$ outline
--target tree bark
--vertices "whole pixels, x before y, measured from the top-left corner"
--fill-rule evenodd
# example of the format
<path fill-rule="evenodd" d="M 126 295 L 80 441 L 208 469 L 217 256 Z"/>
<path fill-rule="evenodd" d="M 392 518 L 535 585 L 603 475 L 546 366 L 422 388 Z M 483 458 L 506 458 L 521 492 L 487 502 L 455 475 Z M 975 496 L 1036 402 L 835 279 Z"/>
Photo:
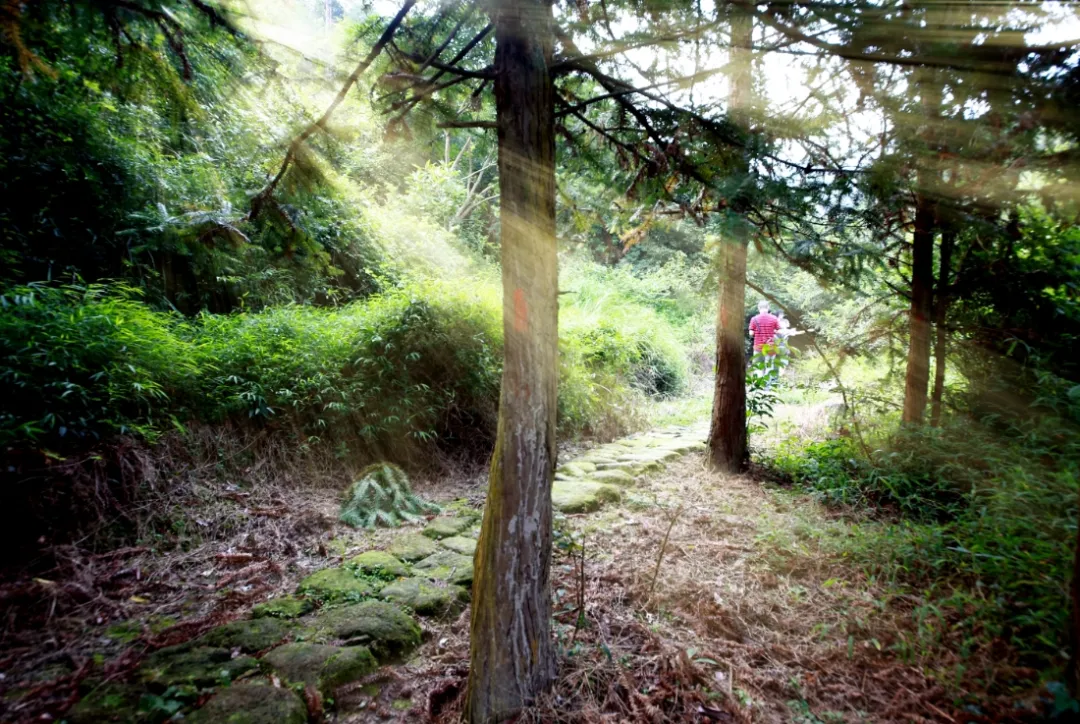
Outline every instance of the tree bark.
<path fill-rule="evenodd" d="M 555 187 L 554 90 L 550 69 L 554 43 L 552 8 L 545 0 L 505 0 L 492 10 L 496 42 L 494 90 L 498 123 L 504 344 L 504 363 L 496 445 L 490 471 L 489 490 L 475 559 L 470 644 L 470 673 L 466 697 L 465 719 L 472 724 L 484 724 L 512 717 L 552 683 L 556 671 L 551 635 L 550 563 L 552 542 L 551 488 L 556 457 L 555 436 L 557 373 L 557 262 L 555 232 Z"/>
<path fill-rule="evenodd" d="M 731 472 L 745 471 L 748 461 L 746 414 L 746 367 L 743 344 L 747 331 L 744 327 L 746 270 L 748 231 L 744 218 L 722 244 L 716 331 L 716 360 L 714 397 L 708 444 L 710 465 L 715 469 Z M 752 91 L 752 67 L 751 63 L 752 21 L 749 15 L 734 8 L 731 23 L 732 42 L 731 55 L 732 74 L 729 95 L 729 112 L 733 121 L 745 130 L 748 126 L 747 111 Z M 749 176 L 749 161 L 745 156 L 735 172 L 745 179 Z M 735 198 L 731 204 L 736 213 L 745 213 L 745 199 Z"/>
<path fill-rule="evenodd" d="M 935 214 L 932 203 L 921 193 L 917 197 L 912 252 L 912 263 L 911 302 L 909 315 L 910 337 L 905 380 L 905 392 L 902 419 L 904 423 L 917 424 L 922 423 L 927 401 L 927 393 L 929 378 L 930 338 L 930 321 L 933 291 L 933 258 Z"/>
<path fill-rule="evenodd" d="M 935 370 L 932 398 L 931 425 L 935 428 L 941 425 L 943 391 L 946 368 L 947 344 L 946 321 L 949 302 L 951 258 L 956 236 L 955 230 L 945 229 L 942 233 L 942 237 L 935 309 L 935 346 L 934 350 Z"/>
<path fill-rule="evenodd" d="M 929 379 L 930 343 L 930 320 L 932 312 L 934 275 L 933 268 L 934 240 L 936 223 L 936 205 L 930 194 L 931 185 L 940 181 L 940 175 L 923 164 L 917 171 L 914 227 L 912 249 L 911 301 L 909 315 L 910 335 L 905 381 L 905 391 L 902 420 L 906 424 L 922 424 L 925 412 Z M 924 117 L 921 137 L 927 146 L 927 155 L 935 151 L 937 125 L 940 121 L 942 87 L 936 74 L 931 69 L 920 69 L 915 75 L 915 86 L 919 94 Z"/>
<path fill-rule="evenodd" d="M 747 467 L 748 459 L 746 413 L 746 368 L 743 345 L 746 332 L 744 328 L 744 302 L 747 248 L 744 233 L 741 238 L 730 239 L 724 243 L 722 251 L 720 294 L 717 314 L 715 387 L 709 439 L 709 457 L 712 468 L 728 472 L 740 472 Z"/>

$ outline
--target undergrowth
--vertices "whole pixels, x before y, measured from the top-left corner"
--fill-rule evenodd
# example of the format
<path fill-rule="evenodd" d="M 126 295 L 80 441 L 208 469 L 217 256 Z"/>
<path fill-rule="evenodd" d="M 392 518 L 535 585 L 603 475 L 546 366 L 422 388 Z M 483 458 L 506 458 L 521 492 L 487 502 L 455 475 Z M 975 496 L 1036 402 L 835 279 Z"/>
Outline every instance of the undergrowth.
<path fill-rule="evenodd" d="M 767 464 L 775 472 L 824 503 L 855 514 L 844 523 L 820 528 L 820 550 L 862 569 L 870 579 L 886 586 L 902 599 L 920 601 L 913 609 L 919 641 L 902 638 L 894 645 L 901 655 L 912 660 L 936 646 L 951 648 L 965 661 L 977 652 L 987 655 L 1003 643 L 1016 663 L 1046 670 L 1052 678 L 1063 661 L 1069 604 L 1068 587 L 1076 529 L 1080 441 L 1061 420 L 1015 420 L 1007 436 L 985 424 L 964 420 L 944 429 L 901 429 L 865 458 L 850 438 L 783 444 Z"/>

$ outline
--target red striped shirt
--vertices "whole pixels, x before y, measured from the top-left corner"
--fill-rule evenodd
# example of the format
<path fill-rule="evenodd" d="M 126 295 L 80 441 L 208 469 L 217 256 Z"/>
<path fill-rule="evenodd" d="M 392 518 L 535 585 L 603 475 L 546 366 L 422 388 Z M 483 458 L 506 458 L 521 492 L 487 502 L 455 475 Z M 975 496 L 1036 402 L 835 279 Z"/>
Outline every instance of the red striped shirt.
<path fill-rule="evenodd" d="M 774 339 L 776 331 L 779 327 L 779 319 L 775 316 L 769 313 L 760 313 L 752 318 L 749 329 L 754 333 L 754 346 L 755 350 L 759 350 L 763 345 L 772 343 Z"/>

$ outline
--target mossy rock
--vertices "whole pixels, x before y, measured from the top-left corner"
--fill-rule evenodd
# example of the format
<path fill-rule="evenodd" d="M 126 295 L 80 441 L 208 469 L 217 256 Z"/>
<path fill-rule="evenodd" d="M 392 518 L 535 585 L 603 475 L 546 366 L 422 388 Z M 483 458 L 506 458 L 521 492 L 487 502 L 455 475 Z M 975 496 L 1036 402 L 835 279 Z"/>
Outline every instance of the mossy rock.
<path fill-rule="evenodd" d="M 633 476 L 645 472 L 645 466 L 638 462 L 621 460 L 610 463 L 605 463 L 598 465 L 599 470 L 588 477 L 595 477 L 595 474 L 613 470 L 623 471 Z"/>
<path fill-rule="evenodd" d="M 415 620 L 396 605 L 381 601 L 366 601 L 361 603 L 322 612 L 313 620 L 313 628 L 322 635 L 329 635 L 345 641 L 347 645 L 366 645 L 380 662 L 397 657 L 405 656 L 420 644 L 421 630 Z"/>
<path fill-rule="evenodd" d="M 366 647 L 359 646 L 343 648 L 311 643 L 289 643 L 272 650 L 263 657 L 262 662 L 287 681 L 315 686 L 324 697 L 330 697 L 338 687 L 356 681 L 377 669 L 378 665 L 374 657 Z"/>
<path fill-rule="evenodd" d="M 454 536 L 441 540 L 440 544 L 444 547 L 459 554 L 469 556 L 473 556 L 477 545 L 477 540 L 471 537 L 459 536 Z"/>
<path fill-rule="evenodd" d="M 599 470 L 588 477 L 589 482 L 608 483 L 626 487 L 635 485 L 635 477 L 624 470 L 612 469 L 608 470 Z"/>
<path fill-rule="evenodd" d="M 99 724 L 103 722 L 131 722 L 139 719 L 139 701 L 145 689 L 138 685 L 115 683 L 102 684 L 86 693 L 68 712 L 65 718 L 71 724 Z"/>
<path fill-rule="evenodd" d="M 422 534 L 428 538 L 439 539 L 450 537 L 458 534 L 467 529 L 472 523 L 472 519 L 461 517 L 440 517 L 434 519 L 423 529 Z"/>
<path fill-rule="evenodd" d="M 289 636 L 293 629 L 293 625 L 279 619 L 264 617 L 252 619 L 234 621 L 213 629 L 202 636 L 197 642 L 203 646 L 233 650 L 238 649 L 245 653 L 256 653 L 276 645 Z"/>
<path fill-rule="evenodd" d="M 652 449 L 625 456 L 621 459 L 626 460 L 645 462 L 654 462 L 661 463 L 671 461 L 680 458 L 681 454 L 677 451 L 665 447 L 661 448 Z"/>
<path fill-rule="evenodd" d="M 427 557 L 438 551 L 438 546 L 430 539 L 422 535 L 413 533 L 396 537 L 386 551 L 400 560 L 410 562 L 419 560 Z"/>
<path fill-rule="evenodd" d="M 392 580 L 409 574 L 409 567 L 396 557 L 384 551 L 371 550 L 360 554 L 349 560 L 347 565 L 356 569 L 361 573 L 380 578 Z"/>
<path fill-rule="evenodd" d="M 430 579 L 442 581 L 453 584 L 462 585 L 471 587 L 473 575 L 473 558 L 448 550 L 442 550 L 414 564 L 414 573 Z"/>
<path fill-rule="evenodd" d="M 244 683 L 222 689 L 201 708 L 184 719 L 190 724 L 303 724 L 308 721 L 307 707 L 303 700 L 289 688 L 252 683 Z"/>
<path fill-rule="evenodd" d="M 596 464 L 588 461 L 580 460 L 576 460 L 560 466 L 557 471 L 562 473 L 572 478 L 581 477 L 593 472 L 597 469 Z"/>
<path fill-rule="evenodd" d="M 271 618 L 288 619 L 297 618 L 313 610 L 314 605 L 311 600 L 290 595 L 286 595 L 265 602 L 252 607 L 252 618 L 262 618 L 267 617 Z"/>
<path fill-rule="evenodd" d="M 556 482 L 552 489 L 552 503 L 554 508 L 565 513 L 588 513 L 599 509 L 605 502 L 618 502 L 621 498 L 621 491 L 616 487 L 602 483 L 583 481 L 575 481 L 571 483 Z"/>
<path fill-rule="evenodd" d="M 456 610 L 462 602 L 468 600 L 468 593 L 464 588 L 454 585 L 439 586 L 424 578 L 403 578 L 390 584 L 383 589 L 380 595 L 388 601 L 408 607 L 418 614 L 426 616 L 438 616 Z"/>
<path fill-rule="evenodd" d="M 378 588 L 370 581 L 358 577 L 355 572 L 346 568 L 325 568 L 303 579 L 298 588 L 299 593 L 324 601 L 334 603 L 352 601 L 357 601 L 374 596 Z"/>
<path fill-rule="evenodd" d="M 200 687 L 209 687 L 230 681 L 258 667 L 258 661 L 248 656 L 232 657 L 232 653 L 228 648 L 182 645 L 164 648 L 151 654 L 139 669 L 139 679 L 146 684 L 163 689 L 170 686 L 189 685 Z"/>

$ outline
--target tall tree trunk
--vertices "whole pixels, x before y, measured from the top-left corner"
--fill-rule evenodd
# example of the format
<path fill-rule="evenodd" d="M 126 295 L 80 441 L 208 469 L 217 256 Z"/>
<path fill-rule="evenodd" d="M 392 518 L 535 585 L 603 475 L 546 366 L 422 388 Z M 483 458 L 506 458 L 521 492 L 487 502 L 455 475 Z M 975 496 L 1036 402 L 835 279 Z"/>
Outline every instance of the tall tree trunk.
<path fill-rule="evenodd" d="M 746 268 L 748 229 L 743 218 L 722 245 L 716 332 L 716 360 L 714 398 L 708 445 L 710 463 L 715 469 L 733 472 L 744 470 L 748 462 L 746 415 L 746 368 L 743 343 L 748 330 L 744 329 Z M 752 21 L 749 15 L 734 9 L 731 24 L 732 41 L 731 56 L 732 74 L 729 95 L 729 110 L 732 120 L 745 130 L 748 126 L 747 113 L 752 87 L 751 47 L 752 43 Z M 746 157 L 736 172 L 745 179 L 749 176 L 749 161 Z M 734 210 L 743 214 L 746 205 L 742 199 L 733 199 Z"/>
<path fill-rule="evenodd" d="M 930 337 L 930 321 L 933 292 L 933 263 L 935 215 L 932 203 L 920 192 L 917 199 L 912 251 L 911 305 L 909 315 L 910 337 L 905 380 L 905 392 L 902 419 L 905 423 L 917 424 L 922 422 L 926 406 L 929 377 Z"/>
<path fill-rule="evenodd" d="M 936 206 L 931 195 L 932 185 L 940 182 L 940 175 L 923 162 L 917 172 L 914 228 L 912 250 L 911 300 L 909 316 L 910 336 L 905 382 L 905 391 L 902 420 L 906 424 L 922 424 L 925 412 L 929 379 L 930 343 L 930 320 L 932 312 L 934 273 L 933 266 Z M 927 146 L 927 155 L 934 152 L 942 99 L 942 86 L 936 73 L 930 69 L 921 69 L 916 72 L 915 81 L 924 117 L 920 136 Z"/>
<path fill-rule="evenodd" d="M 557 261 L 555 235 L 554 122 L 554 88 L 549 69 L 553 52 L 553 19 L 551 5 L 543 0 L 505 0 L 492 11 L 496 39 L 495 92 L 498 129 L 503 297 L 504 362 L 496 446 L 491 465 L 488 496 L 475 559 L 471 629 L 470 673 L 466 698 L 466 720 L 471 724 L 484 724 L 510 718 L 552 683 L 556 671 L 551 635 L 550 563 L 552 542 L 551 487 L 556 456 L 555 437 L 557 376 Z"/>
<path fill-rule="evenodd" d="M 739 472 L 746 468 L 748 460 L 746 413 L 746 369 L 743 342 L 746 332 L 744 325 L 744 302 L 747 248 L 744 233 L 740 238 L 726 240 L 721 251 L 722 261 L 720 268 L 720 298 L 717 312 L 715 389 L 709 438 L 709 456 L 711 465 L 716 469 L 731 472 Z"/>
<path fill-rule="evenodd" d="M 935 372 L 932 399 L 931 426 L 936 427 L 940 426 L 942 414 L 942 401 L 946 367 L 947 345 L 946 320 L 949 302 L 951 258 L 956 236 L 955 229 L 944 229 L 942 233 L 942 237 L 935 309 L 935 332 L 936 336 L 934 352 L 935 362 Z"/>

